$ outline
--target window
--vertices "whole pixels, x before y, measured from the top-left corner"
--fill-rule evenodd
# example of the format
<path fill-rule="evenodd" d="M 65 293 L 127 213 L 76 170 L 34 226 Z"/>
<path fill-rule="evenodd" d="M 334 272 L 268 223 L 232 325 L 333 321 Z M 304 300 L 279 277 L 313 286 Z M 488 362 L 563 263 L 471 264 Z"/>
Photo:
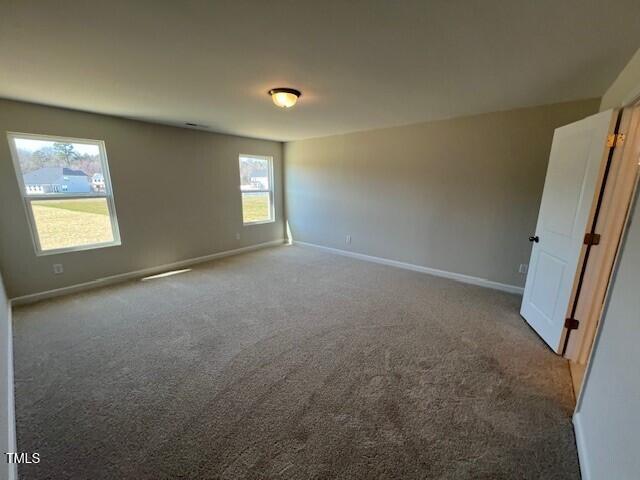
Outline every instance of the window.
<path fill-rule="evenodd" d="M 241 154 L 239 158 L 243 219 L 243 224 L 250 224 L 265 223 L 274 221 L 273 168 L 273 157 L 246 155 Z"/>
<path fill-rule="evenodd" d="M 30 225 L 37 254 L 41 255 L 119 245 L 120 239 L 109 176 L 104 142 L 100 141 L 15 133 L 9 133 L 8 138 L 17 177 Z"/>

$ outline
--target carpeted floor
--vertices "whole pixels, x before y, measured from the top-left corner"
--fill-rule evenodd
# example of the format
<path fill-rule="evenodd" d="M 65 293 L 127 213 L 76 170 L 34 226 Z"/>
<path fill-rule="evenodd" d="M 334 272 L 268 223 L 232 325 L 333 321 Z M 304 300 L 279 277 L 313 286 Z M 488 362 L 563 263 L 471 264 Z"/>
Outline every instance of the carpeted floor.
<path fill-rule="evenodd" d="M 183 274 L 141 282 L 136 281 L 18 308 L 14 314 L 16 401 L 19 452 L 40 452 L 40 464 L 20 466 L 21 479 L 460 479 L 580 479 L 571 421 L 573 401 L 567 362 L 551 353 L 518 316 L 520 297 L 408 271 L 354 260 L 302 246 L 273 248 L 200 265 Z"/>

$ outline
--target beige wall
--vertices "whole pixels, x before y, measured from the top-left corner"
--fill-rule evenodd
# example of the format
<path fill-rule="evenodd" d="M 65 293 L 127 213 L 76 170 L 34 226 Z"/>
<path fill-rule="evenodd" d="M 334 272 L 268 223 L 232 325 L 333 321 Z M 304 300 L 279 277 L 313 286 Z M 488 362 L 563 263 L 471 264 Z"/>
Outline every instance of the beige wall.
<path fill-rule="evenodd" d="M 0 432 L 2 432 L 0 439 L 0 453 L 2 456 L 6 452 L 11 452 L 15 451 L 15 430 L 13 410 L 13 379 L 11 362 L 13 361 L 12 352 L 12 344 L 10 322 L 11 315 L 9 303 L 5 291 L 2 279 L 2 275 L 0 273 L 0 387 Z M 0 480 L 4 480 L 10 478 L 15 478 L 15 466 L 7 464 L 6 457 L 2 459 L 2 468 L 0 468 Z"/>
<path fill-rule="evenodd" d="M 104 277 L 250 245 L 283 238 L 282 143 L 265 141 L 178 128 L 4 100 L 0 100 L 0 262 L 9 296 L 14 297 L 61 287 Z M 78 252 L 37 257 L 34 250 L 5 135 L 6 131 L 46 134 L 105 140 L 122 242 L 122 246 Z M 239 186 L 238 153 L 273 155 L 274 159 L 276 198 L 276 223 L 243 227 Z M 52 263 L 63 263 L 65 271 L 63 275 L 52 275 Z M 236 241 L 236 232 L 241 233 L 241 239 Z"/>
<path fill-rule="evenodd" d="M 602 99 L 600 110 L 606 110 L 610 108 L 614 108 L 624 106 L 634 99 L 640 96 L 640 49 L 639 49 L 604 95 Z"/>
<path fill-rule="evenodd" d="M 588 100 L 459 118 L 294 142 L 285 144 L 285 184 L 287 217 L 295 240 L 386 258 L 477 277 L 511 285 L 523 286 L 525 278 L 518 270 L 519 265 L 529 261 L 530 244 L 526 238 L 534 232 L 554 128 L 597 112 L 599 99 Z M 352 235 L 352 244 L 345 244 L 346 235 Z"/>
<path fill-rule="evenodd" d="M 640 206 L 636 203 L 626 235 L 595 343 L 580 401 L 574 419 L 584 479 L 637 479 L 640 471 L 640 457 L 637 452 L 640 441 L 640 376 L 637 371 L 640 360 L 640 298 L 637 291 L 640 283 Z"/>

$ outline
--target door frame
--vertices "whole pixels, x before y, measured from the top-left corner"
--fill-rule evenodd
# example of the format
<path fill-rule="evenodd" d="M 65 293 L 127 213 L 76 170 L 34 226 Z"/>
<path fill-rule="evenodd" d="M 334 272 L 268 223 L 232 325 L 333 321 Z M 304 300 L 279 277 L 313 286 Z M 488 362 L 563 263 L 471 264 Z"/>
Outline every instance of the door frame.
<path fill-rule="evenodd" d="M 583 262 L 582 272 L 577 272 L 567 316 L 580 320 L 579 328 L 568 332 L 563 355 L 574 363 L 587 367 L 593 345 L 598 329 L 614 266 L 618 256 L 620 243 L 627 223 L 631 204 L 640 179 L 640 99 L 636 99 L 633 105 L 622 110 L 619 119 L 618 132 L 624 134 L 624 141 L 620 142 L 619 138 L 610 156 L 609 172 L 600 197 L 595 199 L 593 207 L 594 216 L 591 232 L 600 234 L 600 244 L 591 247 L 584 245 L 581 255 Z"/>

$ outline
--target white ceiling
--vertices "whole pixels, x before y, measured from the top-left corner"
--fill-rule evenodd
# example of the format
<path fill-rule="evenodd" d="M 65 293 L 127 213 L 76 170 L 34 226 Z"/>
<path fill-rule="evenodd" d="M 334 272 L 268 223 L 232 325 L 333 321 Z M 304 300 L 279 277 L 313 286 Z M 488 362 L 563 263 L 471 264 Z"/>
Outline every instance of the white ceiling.
<path fill-rule="evenodd" d="M 206 125 L 213 131 L 279 140 L 299 139 L 519 107 L 601 96 L 640 44 L 640 0 L 314 0 L 195 1 L 191 0 L 61 0 L 57 1 L 3 0 L 0 4 L 0 97 L 179 125 L 190 122 Z M 304 94 L 295 109 L 284 111 L 273 106 L 266 92 L 280 86 L 299 88 Z"/>

